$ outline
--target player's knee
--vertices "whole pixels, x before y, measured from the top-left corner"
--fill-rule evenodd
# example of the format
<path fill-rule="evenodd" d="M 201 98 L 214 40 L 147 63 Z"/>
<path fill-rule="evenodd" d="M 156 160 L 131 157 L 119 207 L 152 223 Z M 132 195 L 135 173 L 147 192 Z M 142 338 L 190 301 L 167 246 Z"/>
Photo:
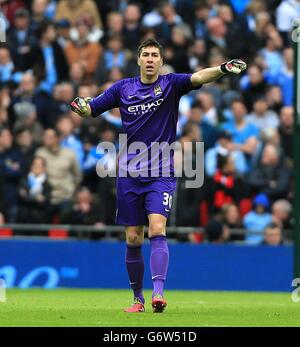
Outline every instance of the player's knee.
<path fill-rule="evenodd" d="M 128 245 L 134 246 L 138 246 L 142 245 L 143 241 L 143 238 L 141 234 L 136 232 L 127 232 L 126 235 L 126 241 Z"/>
<path fill-rule="evenodd" d="M 149 225 L 149 237 L 162 236 L 162 235 L 164 236 L 166 235 L 165 228 L 165 223 L 161 222 L 157 222 Z"/>

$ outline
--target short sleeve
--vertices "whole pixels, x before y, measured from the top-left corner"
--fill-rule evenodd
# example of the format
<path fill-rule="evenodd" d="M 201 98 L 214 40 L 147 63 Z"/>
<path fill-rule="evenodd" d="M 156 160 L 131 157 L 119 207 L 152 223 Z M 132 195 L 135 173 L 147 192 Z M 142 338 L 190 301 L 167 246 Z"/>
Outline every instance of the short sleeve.
<path fill-rule="evenodd" d="M 123 84 L 123 80 L 117 82 L 98 96 L 92 99 L 89 104 L 91 108 L 93 117 L 96 117 L 101 114 L 109 110 L 114 108 L 119 107 L 120 91 Z"/>
<path fill-rule="evenodd" d="M 195 87 L 192 84 L 191 79 L 192 73 L 185 74 L 179 73 L 172 73 L 170 74 L 169 75 L 170 81 L 173 85 L 173 86 L 177 91 L 178 95 L 181 96 L 186 94 L 192 90 L 198 89 L 202 87 L 202 85 Z"/>

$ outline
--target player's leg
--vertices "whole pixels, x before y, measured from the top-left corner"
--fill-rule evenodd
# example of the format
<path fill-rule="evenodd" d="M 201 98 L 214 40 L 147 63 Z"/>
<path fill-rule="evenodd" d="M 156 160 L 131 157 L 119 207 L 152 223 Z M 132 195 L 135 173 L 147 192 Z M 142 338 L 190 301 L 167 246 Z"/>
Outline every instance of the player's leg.
<path fill-rule="evenodd" d="M 164 284 L 165 284 L 169 262 L 169 252 L 166 235 L 166 223 L 171 209 L 172 201 L 172 195 L 176 187 L 176 178 L 168 177 L 170 178 L 160 178 L 151 182 L 148 188 L 148 191 L 145 197 L 145 208 L 147 212 L 149 223 L 149 237 L 151 249 L 150 262 L 151 273 L 152 275 L 153 287 L 152 304 L 154 312 L 162 312 L 166 306 L 166 302 L 163 297 Z"/>
<path fill-rule="evenodd" d="M 125 260 L 129 278 L 129 281 L 134 293 L 134 303 L 131 308 L 124 310 L 127 312 L 140 312 L 144 311 L 144 299 L 142 291 L 144 271 L 144 261 L 142 253 L 142 246 L 144 238 L 144 233 L 143 226 L 146 222 L 145 213 L 143 207 L 143 201 L 140 194 L 138 183 L 128 176 L 124 178 L 118 178 L 117 185 L 117 201 L 116 224 L 125 225 L 126 239 L 126 251 Z"/>
<path fill-rule="evenodd" d="M 144 239 L 144 226 L 128 226 L 125 228 L 126 236 L 126 253 L 125 260 L 131 288 L 133 289 L 134 298 L 132 307 L 124 310 L 127 312 L 143 312 L 145 300 L 143 294 L 143 288 L 144 266 L 144 260 L 142 252 L 142 246 Z"/>
<path fill-rule="evenodd" d="M 160 214 L 148 214 L 149 222 L 149 229 L 148 234 L 150 242 L 151 251 L 150 258 L 150 266 L 153 284 L 152 302 L 153 312 L 162 312 L 165 308 L 167 304 L 164 298 L 164 285 L 166 280 L 169 262 L 169 252 L 166 235 L 166 226 L 167 218 Z"/>

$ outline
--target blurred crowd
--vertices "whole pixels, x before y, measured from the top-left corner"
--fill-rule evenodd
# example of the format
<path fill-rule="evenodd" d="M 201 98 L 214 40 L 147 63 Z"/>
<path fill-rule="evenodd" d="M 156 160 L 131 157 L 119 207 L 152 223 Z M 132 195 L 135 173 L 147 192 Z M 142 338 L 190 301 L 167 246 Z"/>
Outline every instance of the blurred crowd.
<path fill-rule="evenodd" d="M 251 244 L 282 244 L 286 230 L 292 229 L 293 177 L 293 53 L 291 35 L 293 19 L 300 17 L 300 0 L 171 0 L 167 1 L 93 0 L 0 0 L 0 16 L 2 32 L 0 47 L 0 223 L 57 223 L 95 225 L 114 225 L 115 205 L 115 178 L 99 178 L 96 172 L 97 161 L 102 158 L 112 170 L 116 164 L 109 154 L 97 147 L 102 140 L 117 143 L 122 126 L 118 109 L 112 110 L 95 119 L 83 120 L 69 110 L 69 102 L 76 96 L 96 96 L 118 80 L 139 74 L 136 58 L 138 44 L 147 38 L 157 38 L 164 47 L 164 64 L 161 73 L 187 73 L 218 65 L 231 58 L 243 58 L 248 64 L 248 69 L 240 76 L 227 76 L 181 98 L 179 108 L 178 141 L 205 142 L 205 178 L 203 188 L 185 189 L 186 176 L 179 178 L 169 225 L 205 227 L 207 241 L 214 242 L 242 241 Z M 256 233 L 236 235 L 231 233 L 232 228 L 242 228 Z M 201 242 L 201 234 L 189 234 L 189 241 Z M 187 155 L 195 155 L 194 146 L 189 146 Z"/>

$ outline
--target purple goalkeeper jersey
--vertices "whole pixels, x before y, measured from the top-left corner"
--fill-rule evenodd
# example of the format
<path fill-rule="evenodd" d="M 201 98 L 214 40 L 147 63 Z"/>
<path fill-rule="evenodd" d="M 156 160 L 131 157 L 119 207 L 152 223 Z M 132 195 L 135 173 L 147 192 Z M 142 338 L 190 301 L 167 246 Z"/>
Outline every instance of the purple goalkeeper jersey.
<path fill-rule="evenodd" d="M 130 171 L 134 173 L 135 167 L 139 173 L 144 172 L 140 177 L 149 177 L 150 168 L 151 170 L 150 176 L 160 177 L 162 173 L 168 171 L 172 177 L 174 174 L 173 157 L 173 151 L 170 152 L 169 165 L 163 160 L 163 149 L 175 142 L 176 138 L 176 128 L 178 117 L 178 107 L 181 96 L 192 90 L 201 87 L 193 87 L 190 79 L 192 74 L 179 74 L 172 73 L 165 75 L 159 75 L 158 79 L 152 84 L 146 84 L 142 82 L 139 76 L 137 77 L 124 79 L 117 82 L 97 97 L 91 100 L 90 105 L 92 112 L 92 116 L 95 117 L 110 109 L 119 107 L 122 120 L 123 128 L 127 136 L 126 148 L 120 149 L 119 166 L 127 165 L 139 156 L 139 160 L 131 167 Z M 141 150 L 130 150 L 130 145 L 138 142 L 145 144 Z M 157 144 L 161 144 L 160 151 L 157 150 Z"/>

